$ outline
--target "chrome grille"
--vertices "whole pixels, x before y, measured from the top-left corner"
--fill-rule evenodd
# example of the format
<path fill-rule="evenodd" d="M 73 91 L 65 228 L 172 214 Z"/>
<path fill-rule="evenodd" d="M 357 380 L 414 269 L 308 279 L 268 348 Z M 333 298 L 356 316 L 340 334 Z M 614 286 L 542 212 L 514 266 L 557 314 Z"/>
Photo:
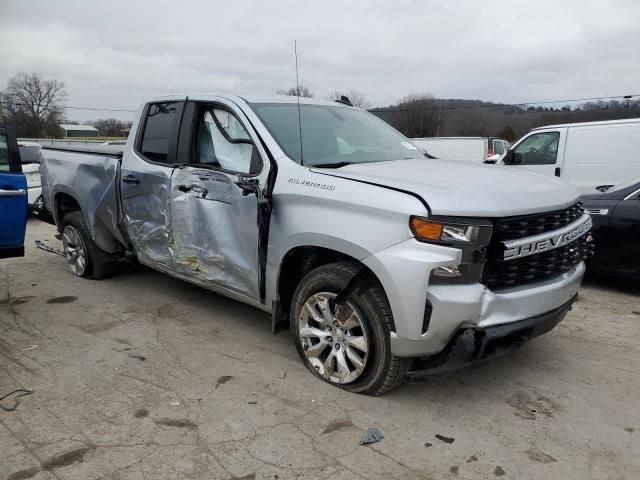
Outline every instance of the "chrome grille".
<path fill-rule="evenodd" d="M 494 231 L 488 251 L 487 260 L 483 270 L 482 283 L 494 291 L 519 286 L 552 278 L 572 269 L 580 262 L 587 259 L 593 255 L 594 244 L 589 233 L 564 246 L 525 257 L 509 260 L 503 260 L 504 248 L 502 241 L 513 240 L 550 232 L 567 225 L 580 218 L 584 210 L 579 202 L 566 209 L 546 213 L 501 218 L 493 220 L 494 226 Z"/>

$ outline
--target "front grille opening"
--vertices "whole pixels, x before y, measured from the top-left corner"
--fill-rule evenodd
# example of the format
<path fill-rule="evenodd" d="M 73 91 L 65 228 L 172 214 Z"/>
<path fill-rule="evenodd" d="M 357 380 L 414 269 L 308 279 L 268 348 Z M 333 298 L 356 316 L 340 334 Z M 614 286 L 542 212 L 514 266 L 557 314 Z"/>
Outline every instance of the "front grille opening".
<path fill-rule="evenodd" d="M 578 202 L 565 210 L 518 216 L 514 216 L 495 219 L 492 240 L 500 241 L 519 239 L 543 233 L 557 229 L 569 224 L 578 219 L 584 212 L 581 202 Z"/>
<path fill-rule="evenodd" d="M 580 238 L 566 245 L 559 248 L 512 260 L 503 260 L 503 241 L 517 239 L 552 231 L 567 225 L 580 218 L 584 210 L 579 202 L 564 210 L 537 214 L 503 218 L 494 220 L 494 232 L 489 249 L 488 259 L 483 270 L 482 283 L 494 291 L 505 289 L 540 281 L 558 276 L 570 270 L 582 261 L 587 259 L 593 255 L 594 246 L 589 234 L 584 235 Z"/>

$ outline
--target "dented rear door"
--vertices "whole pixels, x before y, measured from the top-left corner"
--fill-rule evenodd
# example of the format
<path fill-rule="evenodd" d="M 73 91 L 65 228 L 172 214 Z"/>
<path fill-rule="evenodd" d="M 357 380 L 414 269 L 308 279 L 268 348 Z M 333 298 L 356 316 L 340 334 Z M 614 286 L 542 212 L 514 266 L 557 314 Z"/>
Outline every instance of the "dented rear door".
<path fill-rule="evenodd" d="M 175 271 L 177 267 L 173 250 L 173 239 L 171 229 L 171 206 L 170 202 L 171 180 L 174 169 L 180 162 L 176 158 L 177 140 L 184 102 L 178 101 L 168 101 L 148 104 L 141 118 L 133 150 L 128 150 L 123 160 L 120 175 L 120 185 L 124 223 L 129 238 L 141 263 L 157 269 L 170 272 Z"/>

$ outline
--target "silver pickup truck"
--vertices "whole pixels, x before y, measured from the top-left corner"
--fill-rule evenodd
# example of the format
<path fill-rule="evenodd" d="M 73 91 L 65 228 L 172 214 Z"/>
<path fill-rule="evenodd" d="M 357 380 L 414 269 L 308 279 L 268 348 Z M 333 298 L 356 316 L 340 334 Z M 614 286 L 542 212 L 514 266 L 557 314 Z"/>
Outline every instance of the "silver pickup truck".
<path fill-rule="evenodd" d="M 405 378 L 463 367 L 495 357 L 556 326 L 572 306 L 585 270 L 584 261 L 591 253 L 590 218 L 581 208 L 576 190 L 559 179 L 503 168 L 428 159 L 413 143 L 373 115 L 346 104 L 293 97 L 220 96 L 163 97 L 149 101 L 141 109 L 122 154 L 44 149 L 41 168 L 45 200 L 63 237 L 65 254 L 72 274 L 97 279 L 113 274 L 120 259 L 134 255 L 142 264 L 270 312 L 274 332 L 290 327 L 300 356 L 310 371 L 321 379 L 350 391 L 378 395 L 391 390 Z"/>

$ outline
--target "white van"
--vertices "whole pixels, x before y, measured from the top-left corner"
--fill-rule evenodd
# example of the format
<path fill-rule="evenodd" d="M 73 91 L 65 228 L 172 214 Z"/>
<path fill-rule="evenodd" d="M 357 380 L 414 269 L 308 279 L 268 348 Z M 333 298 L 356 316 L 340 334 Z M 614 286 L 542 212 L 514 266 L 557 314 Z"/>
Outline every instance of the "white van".
<path fill-rule="evenodd" d="M 500 157 L 508 149 L 510 144 L 505 140 L 495 137 L 425 137 L 421 138 L 412 138 L 413 143 L 424 150 L 431 156 L 441 159 L 463 161 L 477 163 L 495 163 Z"/>
<path fill-rule="evenodd" d="M 515 143 L 501 159 L 500 163 L 514 167 L 561 177 L 575 185 L 582 192 L 593 191 L 597 186 L 612 185 L 640 176 L 640 118 L 631 119 L 580 123 L 547 126 L 534 129 Z"/>

